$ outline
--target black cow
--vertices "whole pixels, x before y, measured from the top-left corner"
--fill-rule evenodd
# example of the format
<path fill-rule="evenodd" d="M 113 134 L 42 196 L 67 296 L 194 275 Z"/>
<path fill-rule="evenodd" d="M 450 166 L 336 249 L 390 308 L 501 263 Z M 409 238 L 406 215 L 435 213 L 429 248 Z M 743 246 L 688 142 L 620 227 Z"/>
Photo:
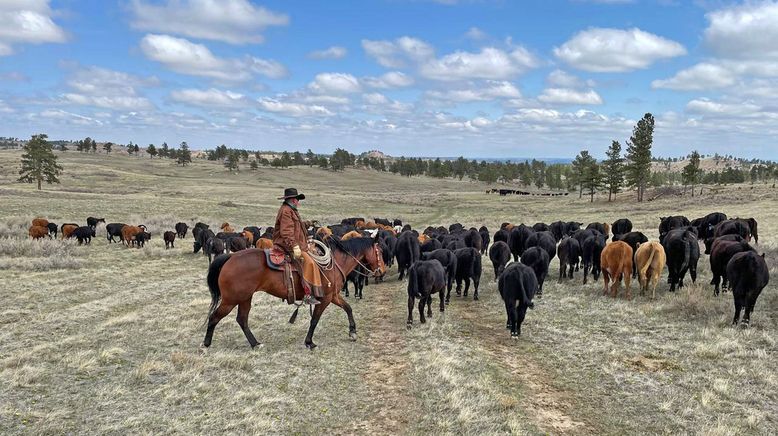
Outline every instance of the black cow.
<path fill-rule="evenodd" d="M 504 301 L 507 315 L 507 322 L 506 327 L 511 330 L 511 338 L 516 340 L 521 333 L 521 326 L 525 318 L 527 309 L 534 307 L 532 300 L 538 288 L 538 281 L 532 268 L 520 263 L 512 263 L 499 278 L 498 287 L 501 296 Z"/>
<path fill-rule="evenodd" d="M 195 239 L 197 239 L 200 232 L 204 230 L 208 230 L 210 226 L 206 224 L 201 222 L 197 222 L 194 227 L 192 231 L 192 234 Z"/>
<path fill-rule="evenodd" d="M 431 318 L 432 314 L 431 306 L 432 300 L 432 294 L 439 293 L 440 303 L 440 312 L 444 312 L 445 308 L 444 295 L 446 285 L 444 269 L 440 262 L 432 260 L 433 261 L 417 261 L 409 268 L 408 295 L 408 314 L 407 327 L 411 329 L 413 322 L 412 314 L 416 297 L 420 299 L 418 307 L 421 324 L 426 322 L 424 314 L 424 306 L 427 305 L 427 316 Z"/>
<path fill-rule="evenodd" d="M 179 222 L 175 224 L 175 232 L 179 238 L 185 238 L 188 231 L 188 225 L 183 222 Z"/>
<path fill-rule="evenodd" d="M 459 238 L 456 238 L 451 240 L 443 247 L 449 250 L 453 251 L 464 248 L 468 248 L 463 240 Z"/>
<path fill-rule="evenodd" d="M 58 233 L 58 225 L 52 222 L 49 222 L 47 226 L 49 235 L 51 237 L 56 238 Z"/>
<path fill-rule="evenodd" d="M 499 229 L 501 230 L 496 231 L 493 237 L 493 242 L 497 242 L 500 241 L 508 243 L 510 235 L 508 231 L 504 229 Z"/>
<path fill-rule="evenodd" d="M 454 252 L 457 258 L 456 281 L 456 296 L 462 295 L 462 283 L 464 280 L 465 286 L 463 296 L 467 298 L 471 279 L 472 279 L 474 287 L 473 299 L 478 301 L 478 295 L 479 286 L 482 270 L 481 256 L 479 251 L 471 247 L 456 249 Z M 446 296 L 446 301 L 450 300 L 450 294 Z"/>
<path fill-rule="evenodd" d="M 603 234 L 598 231 L 593 229 L 580 229 L 571 236 L 578 241 L 580 246 L 583 247 L 584 242 L 590 237 Z"/>
<path fill-rule="evenodd" d="M 399 280 L 403 280 L 407 269 L 420 258 L 420 245 L 417 237 L 410 231 L 404 231 L 399 235 L 395 252 L 394 252 L 397 263 L 399 274 Z"/>
<path fill-rule="evenodd" d="M 140 248 L 145 246 L 145 243 L 151 239 L 151 234 L 147 232 L 144 230 L 136 235 L 133 244 Z"/>
<path fill-rule="evenodd" d="M 601 272 L 600 257 L 606 245 L 606 237 L 598 232 L 595 234 L 590 236 L 584 241 L 582 249 L 582 254 L 584 273 L 584 279 L 583 283 L 586 284 L 589 271 L 591 271 L 594 281 L 597 281 Z"/>
<path fill-rule="evenodd" d="M 596 230 L 607 237 L 609 236 L 609 232 L 606 228 L 604 223 L 595 222 L 587 225 L 586 229 Z"/>
<path fill-rule="evenodd" d="M 121 230 L 127 224 L 121 223 L 111 223 L 106 225 L 106 234 L 108 242 L 111 243 L 117 242 L 113 237 L 119 237 L 119 242 L 123 242 L 123 238 Z"/>
<path fill-rule="evenodd" d="M 753 310 L 758 297 L 762 290 L 769 283 L 769 271 L 764 258 L 764 254 L 760 255 L 753 251 L 749 251 L 735 254 L 727 265 L 726 272 L 733 294 L 735 306 L 735 314 L 733 320 L 733 324 L 738 324 L 741 311 L 745 307 L 745 314 L 743 318 L 743 325 L 748 327 L 750 320 L 750 316 Z"/>
<path fill-rule="evenodd" d="M 451 224 L 448 228 L 448 231 L 451 233 L 460 232 L 464 230 L 464 226 L 460 223 L 453 223 L 455 224 Z"/>
<path fill-rule="evenodd" d="M 611 227 L 611 231 L 614 236 L 625 234 L 631 232 L 633 228 L 633 224 L 630 220 L 626 218 L 622 218 L 617 220 L 612 223 Z"/>
<path fill-rule="evenodd" d="M 195 230 L 197 230 L 194 243 L 193 244 L 193 253 L 196 253 L 203 249 L 203 254 L 206 255 L 208 254 L 205 249 L 206 243 L 208 240 L 215 237 L 214 233 L 209 229 L 198 228 L 196 226 L 192 233 L 195 234 Z M 223 246 L 222 249 L 223 252 Z"/>
<path fill-rule="evenodd" d="M 518 225 L 511 230 L 508 242 L 513 258 L 514 262 L 517 261 L 520 256 L 522 256 L 524 251 L 528 248 L 527 241 L 534 232 L 535 231 L 523 224 Z"/>
<path fill-rule="evenodd" d="M 583 223 L 571 221 L 566 223 L 567 230 L 566 235 L 571 236 L 580 229 L 580 228 L 583 224 Z"/>
<path fill-rule="evenodd" d="M 550 258 L 547 251 L 539 247 L 531 247 L 525 251 L 521 258 L 521 263 L 532 268 L 535 273 L 538 283 L 538 290 L 537 295 L 541 298 L 543 291 L 543 284 L 547 276 L 550 262 Z"/>
<path fill-rule="evenodd" d="M 253 237 L 252 244 L 255 248 L 258 241 L 262 236 L 261 228 L 257 226 L 247 226 L 243 228 L 244 232 L 248 231 L 248 232 L 252 233 Z"/>
<path fill-rule="evenodd" d="M 527 239 L 526 246 L 527 248 L 537 246 L 547 251 L 549 255 L 549 259 L 553 259 L 556 254 L 556 242 L 553 236 L 550 232 L 545 231 L 543 232 L 538 232 L 534 233 Z"/>
<path fill-rule="evenodd" d="M 719 223 L 728 219 L 726 214 L 719 212 L 715 212 L 709 214 L 704 217 L 698 219 L 699 221 L 697 225 L 698 231 L 698 238 L 704 240 L 708 238 L 713 236 L 716 227 Z"/>
<path fill-rule="evenodd" d="M 497 241 L 489 248 L 489 257 L 493 265 L 495 276 L 495 282 L 510 260 L 511 254 L 508 244 L 502 241 Z"/>
<path fill-rule="evenodd" d="M 549 227 L 546 223 L 538 222 L 532 226 L 532 230 L 536 232 L 540 232 L 549 231 Z"/>
<path fill-rule="evenodd" d="M 86 223 L 87 221 L 87 226 L 96 229 L 97 224 L 101 222 L 105 225 L 105 219 L 103 218 L 99 218 L 91 217 L 91 216 L 87 218 Z"/>
<path fill-rule="evenodd" d="M 76 237 L 78 241 L 78 245 L 87 244 L 87 245 L 91 243 L 91 238 L 95 236 L 95 228 L 88 226 L 81 226 L 74 230 L 70 237 Z"/>
<path fill-rule="evenodd" d="M 637 278 L 637 264 L 634 260 L 634 255 L 637 251 L 638 246 L 643 243 L 648 242 L 648 238 L 641 232 L 629 232 L 618 236 L 614 235 L 612 241 L 622 241 L 628 244 L 632 248 L 633 256 L 633 278 Z"/>
<path fill-rule="evenodd" d="M 684 216 L 670 216 L 668 217 L 660 217 L 659 236 L 660 242 L 663 242 L 665 235 L 672 230 L 678 228 L 690 226 L 690 221 Z"/>
<path fill-rule="evenodd" d="M 394 227 L 399 226 L 403 226 L 403 224 L 402 220 L 398 219 L 394 219 L 392 225 Z"/>
<path fill-rule="evenodd" d="M 484 250 L 483 247 L 483 240 L 478 230 L 474 228 L 470 228 L 469 230 L 465 232 L 463 239 L 465 243 L 466 247 L 474 248 L 478 250 L 479 254 L 482 254 Z"/>
<path fill-rule="evenodd" d="M 442 242 L 436 239 L 431 239 L 426 242 L 420 246 L 420 252 L 422 253 L 431 252 L 443 248 L 443 246 Z"/>
<path fill-rule="evenodd" d="M 728 263 L 735 254 L 747 251 L 755 251 L 749 244 L 738 235 L 726 235 L 716 239 L 713 243 L 709 259 L 713 276 L 711 282 L 714 286 L 714 295 L 719 296 L 721 279 L 723 276 L 724 280 L 723 286 L 726 290 L 728 283 L 726 272 L 726 268 Z"/>
<path fill-rule="evenodd" d="M 716 237 L 711 237 L 707 238 L 704 242 L 705 248 L 705 254 L 710 255 L 712 251 L 712 247 L 715 241 L 719 240 L 732 241 L 743 241 L 747 240 L 738 234 L 728 234 Z"/>
<path fill-rule="evenodd" d="M 177 233 L 173 231 L 166 231 L 163 235 L 163 239 L 165 243 L 165 249 L 174 248 L 174 242 L 177 235 Z"/>
<path fill-rule="evenodd" d="M 758 244 L 758 236 L 757 221 L 753 218 L 748 218 L 744 219 L 740 218 L 735 218 L 736 221 L 744 222 L 748 225 L 749 229 L 749 234 L 747 239 L 749 240 L 753 238 L 755 243 Z"/>
<path fill-rule="evenodd" d="M 217 237 L 213 236 L 208 238 L 205 242 L 203 246 L 203 250 L 206 255 L 207 253 L 209 265 L 212 261 L 212 258 L 221 254 L 225 253 L 225 245 L 223 240 Z M 201 232 L 201 235 L 207 232 L 213 233 L 209 230 L 204 230 L 206 231 Z"/>
<path fill-rule="evenodd" d="M 374 222 L 377 224 L 383 225 L 386 226 L 392 226 L 392 224 L 388 219 L 378 218 L 374 218 Z"/>
<path fill-rule="evenodd" d="M 662 244 L 665 250 L 669 275 L 667 280 L 670 284 L 670 292 L 676 291 L 676 285 L 683 288 L 683 280 L 687 271 L 689 271 L 693 283 L 696 281 L 696 270 L 699 257 L 699 247 L 695 230 L 692 226 L 688 226 L 671 230 L 666 234 Z"/>
<path fill-rule="evenodd" d="M 343 291 L 346 297 L 349 297 L 349 288 L 348 284 L 351 283 L 354 285 L 354 299 L 363 299 L 363 288 L 369 284 L 368 278 L 371 272 L 365 270 L 362 266 L 358 266 L 348 274 L 343 286 Z"/>
<path fill-rule="evenodd" d="M 560 268 L 559 277 L 560 281 L 566 274 L 568 278 L 572 279 L 575 267 L 579 262 L 581 254 L 581 247 L 577 240 L 571 237 L 564 237 L 557 248 L 557 253 L 560 263 Z"/>
<path fill-rule="evenodd" d="M 441 263 L 446 273 L 447 295 L 446 302 L 448 302 L 450 298 L 450 294 L 453 287 L 453 283 L 456 277 L 458 262 L 457 256 L 451 251 L 447 249 L 440 249 L 432 252 L 423 253 L 421 258 L 424 260 L 436 260 Z"/>
<path fill-rule="evenodd" d="M 568 230 L 567 223 L 560 221 L 550 223 L 549 230 L 553 235 L 556 241 L 558 242 L 562 240 L 562 238 L 568 234 Z"/>
<path fill-rule="evenodd" d="M 389 234 L 380 238 L 386 247 L 385 253 L 388 254 L 389 258 L 384 258 L 385 265 L 388 268 L 394 265 L 395 257 L 395 252 L 397 245 L 398 241 L 397 237 L 390 233 Z"/>
<path fill-rule="evenodd" d="M 490 240 L 490 234 L 488 228 L 485 226 L 481 226 L 478 231 L 480 235 L 482 240 L 481 253 L 482 255 L 485 254 L 488 248 L 491 241 Z"/>

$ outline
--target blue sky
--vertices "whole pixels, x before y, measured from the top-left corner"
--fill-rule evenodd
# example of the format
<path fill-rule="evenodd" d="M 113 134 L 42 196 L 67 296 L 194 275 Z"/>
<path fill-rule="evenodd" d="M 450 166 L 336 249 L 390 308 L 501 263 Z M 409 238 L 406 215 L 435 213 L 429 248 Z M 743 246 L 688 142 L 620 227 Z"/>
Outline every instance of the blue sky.
<path fill-rule="evenodd" d="M 0 135 L 25 137 L 42 131 L 54 138 L 76 139 L 88 136 L 105 141 L 176 144 L 184 140 L 196 148 L 211 148 L 220 144 L 246 148 L 329 151 L 342 146 L 354 152 L 377 149 L 396 155 L 569 157 L 584 148 L 601 157 L 611 140 L 628 140 L 633 125 L 647 111 L 656 117 L 655 155 L 676 156 L 696 150 L 775 159 L 778 155 L 773 143 L 778 117 L 778 4 L 772 2 L 581 0 L 533 1 L 448 0 L 306 1 L 198 0 L 0 0 L 0 57 Z"/>

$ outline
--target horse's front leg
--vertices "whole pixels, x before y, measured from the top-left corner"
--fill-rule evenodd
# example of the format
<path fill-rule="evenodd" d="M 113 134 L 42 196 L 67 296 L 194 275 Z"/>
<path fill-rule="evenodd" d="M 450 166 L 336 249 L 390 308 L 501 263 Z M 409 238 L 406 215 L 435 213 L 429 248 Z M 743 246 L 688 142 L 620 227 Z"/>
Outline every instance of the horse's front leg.
<path fill-rule="evenodd" d="M 357 336 L 356 328 L 356 324 L 353 315 L 352 309 L 348 303 L 338 294 L 336 294 L 333 299 L 333 303 L 345 311 L 347 315 L 349 323 L 349 338 L 352 340 L 356 340 Z"/>
<path fill-rule="evenodd" d="M 319 304 L 315 306 L 307 335 L 305 341 L 305 345 L 308 349 L 313 350 L 317 345 L 313 342 L 312 338 L 317 325 L 323 312 L 332 300 L 332 296 L 328 297 L 325 297 Z"/>

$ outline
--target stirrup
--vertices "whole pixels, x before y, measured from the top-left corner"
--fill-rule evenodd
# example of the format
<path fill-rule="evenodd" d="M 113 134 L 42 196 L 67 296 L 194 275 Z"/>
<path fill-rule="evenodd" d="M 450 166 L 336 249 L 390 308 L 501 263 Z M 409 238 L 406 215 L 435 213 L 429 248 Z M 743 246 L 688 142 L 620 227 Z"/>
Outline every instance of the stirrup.
<path fill-rule="evenodd" d="M 305 304 L 312 305 L 317 305 L 321 303 L 319 300 L 312 295 L 305 295 L 304 299 L 303 300 Z"/>

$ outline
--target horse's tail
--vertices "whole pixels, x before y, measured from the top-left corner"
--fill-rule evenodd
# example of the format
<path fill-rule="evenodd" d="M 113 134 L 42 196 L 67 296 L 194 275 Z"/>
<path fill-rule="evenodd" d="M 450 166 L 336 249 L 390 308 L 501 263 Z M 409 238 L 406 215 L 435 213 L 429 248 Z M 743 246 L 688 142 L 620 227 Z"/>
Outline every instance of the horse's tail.
<path fill-rule="evenodd" d="M 218 280 L 222 268 L 231 256 L 228 254 L 224 254 L 216 257 L 210 265 L 207 276 L 207 281 L 212 300 L 208 313 L 208 320 L 216 310 L 221 300 L 221 291 L 219 287 Z"/>

